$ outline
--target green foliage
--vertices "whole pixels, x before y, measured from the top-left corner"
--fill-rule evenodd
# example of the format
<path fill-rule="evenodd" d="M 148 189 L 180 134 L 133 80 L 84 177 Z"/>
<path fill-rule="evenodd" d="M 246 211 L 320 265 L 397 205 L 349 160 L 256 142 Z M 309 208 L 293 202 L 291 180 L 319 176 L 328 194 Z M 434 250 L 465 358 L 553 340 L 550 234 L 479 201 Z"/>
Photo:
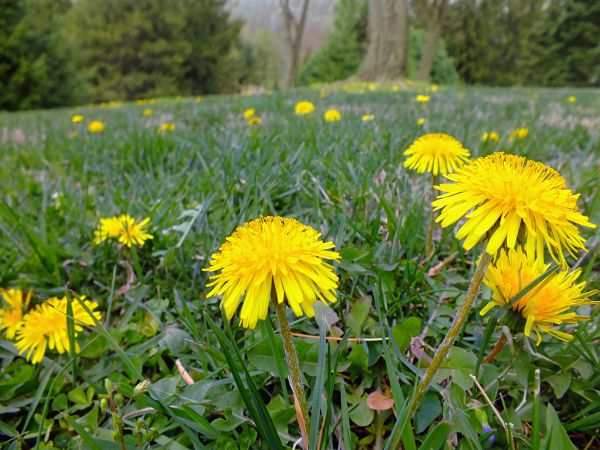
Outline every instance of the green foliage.
<path fill-rule="evenodd" d="M 331 82 L 346 79 L 353 75 L 359 67 L 365 55 L 367 44 L 367 2 L 363 0 L 339 0 L 335 8 L 335 14 L 333 26 L 324 45 L 316 54 L 312 55 L 302 69 L 299 78 L 302 85 L 320 82 Z M 443 40 L 440 40 L 434 60 L 431 79 L 435 83 L 451 84 L 458 81 L 458 75 L 453 65 L 453 61 L 448 55 Z M 411 27 L 410 32 L 409 52 L 407 65 L 409 78 L 414 77 L 418 68 L 422 49 L 425 43 L 426 33 L 423 29 Z"/>
<path fill-rule="evenodd" d="M 431 76 L 432 83 L 447 84 L 453 84 L 459 82 L 459 76 L 455 68 L 453 59 L 449 56 L 443 38 L 437 44 L 436 54 L 434 58 Z M 423 47 L 425 44 L 427 32 L 419 28 L 411 28 L 409 35 L 409 52 L 408 56 L 407 67 L 409 78 L 414 78 L 418 69 Z"/>
<path fill-rule="evenodd" d="M 83 0 L 75 3 L 69 12 L 67 26 L 68 34 L 77 50 L 79 65 L 92 87 L 92 97 L 95 101 L 130 99 L 163 95 L 210 93 L 236 89 L 237 85 L 237 60 L 231 56 L 231 49 L 238 44 L 239 23 L 230 20 L 222 0 Z"/>
<path fill-rule="evenodd" d="M 49 107 L 71 104 L 78 100 L 77 93 L 79 85 L 72 61 L 70 52 L 60 34 L 64 12 L 68 8 L 69 2 L 65 0 L 0 0 L 0 87 L 0 109 L 16 110 Z"/>
<path fill-rule="evenodd" d="M 468 83 L 504 86 L 513 85 L 576 86 L 600 86 L 600 44 L 597 37 L 600 33 L 600 3 L 596 0 L 526 0 L 522 1 L 504 0 L 484 0 L 477 2 L 470 0 L 460 0 L 450 3 L 445 34 L 449 50 L 456 63 L 456 67 L 462 80 Z"/>
<path fill-rule="evenodd" d="M 480 362 L 498 338 L 498 327 L 486 328 L 491 316 L 479 317 L 477 304 L 411 426 L 400 437 L 399 424 L 416 380 L 449 326 L 469 280 L 477 251 L 465 253 L 450 230 L 437 230 L 435 255 L 424 259 L 431 179 L 404 171 L 402 151 L 425 130 L 415 120 L 425 116 L 425 129 L 452 133 L 478 156 L 503 148 L 552 165 L 566 178 L 569 188 L 581 194 L 578 204 L 594 223 L 600 222 L 600 192 L 597 180 L 600 140 L 593 121 L 600 95 L 597 90 L 440 88 L 426 105 L 413 102 L 418 91 L 366 90 L 364 94 L 343 92 L 343 86 L 321 99 L 318 91 L 306 90 L 242 97 L 205 97 L 202 101 L 158 99 L 154 105 L 125 104 L 114 108 L 82 107 L 75 109 L 1 114 L 0 191 L 0 287 L 33 288 L 35 305 L 50 295 L 64 295 L 64 286 L 101 304 L 102 320 L 76 337 L 82 350 L 73 357 L 49 349 L 42 363 L 33 367 L 18 355 L 11 341 L 1 339 L 0 432 L 3 448 L 88 448 L 118 449 L 121 435 L 127 448 L 197 448 L 266 449 L 279 443 L 291 448 L 299 435 L 277 323 L 264 320 L 254 331 L 239 329 L 237 313 L 227 328 L 217 300 L 206 300 L 207 260 L 238 224 L 271 213 L 296 218 L 318 229 L 341 252 L 342 260 L 334 265 L 341 281 L 337 302 L 317 311 L 316 318 L 294 318 L 292 330 L 314 338 L 295 337 L 315 427 L 323 436 L 322 449 L 399 448 L 388 440 L 394 434 L 406 449 L 441 449 L 449 441 L 464 449 L 499 449 L 520 448 L 583 448 L 596 437 L 600 421 L 600 358 L 597 348 L 600 332 L 597 305 L 579 311 L 592 317 L 576 329 L 576 338 L 568 344 L 545 336 L 540 346 L 516 333 L 492 363 Z M 138 250 L 136 267 L 132 274 L 125 251 L 113 243 L 90 244 L 99 218 L 127 212 L 138 218 L 149 216 L 154 239 Z M 598 288 L 598 230 L 585 230 L 591 252 L 580 262 L 589 290 Z M 300 98 L 314 102 L 318 110 L 307 118 L 294 115 L 293 106 Z M 369 396 L 376 391 L 395 407 L 377 412 L 369 406 Z M 333 104 L 343 113 L 341 122 L 325 123 L 320 114 Z M 249 128 L 241 115 L 246 108 L 254 108 L 263 123 Z M 516 144 L 507 139 L 511 129 L 528 126 L 530 135 Z M 107 130 L 96 135 L 84 132 L 90 120 L 103 120 Z M 156 132 L 161 116 L 178 125 L 173 133 Z M 500 143 L 481 143 L 481 134 L 494 129 L 501 135 Z M 475 373 L 495 412 L 469 375 Z M 455 253 L 434 276 L 428 270 Z M 70 123 L 74 113 L 84 115 L 85 123 Z M 362 123 L 364 113 L 374 113 L 375 121 Z M 321 335 L 350 338 L 345 341 L 320 339 Z M 145 377 L 152 381 L 148 389 L 138 387 Z M 565 103 L 567 95 L 577 95 L 575 104 Z M 152 117 L 142 115 L 147 106 L 155 110 Z M 478 297 L 482 304 L 490 295 L 485 290 Z M 194 384 L 180 375 L 184 368 Z"/>
<path fill-rule="evenodd" d="M 299 76 L 300 84 L 305 85 L 317 82 L 331 82 L 346 79 L 355 73 L 359 66 L 366 51 L 367 31 L 367 2 L 363 0 L 339 0 L 336 4 L 334 12 L 334 19 L 332 28 L 323 47 L 315 54 L 311 56 L 303 68 Z"/>

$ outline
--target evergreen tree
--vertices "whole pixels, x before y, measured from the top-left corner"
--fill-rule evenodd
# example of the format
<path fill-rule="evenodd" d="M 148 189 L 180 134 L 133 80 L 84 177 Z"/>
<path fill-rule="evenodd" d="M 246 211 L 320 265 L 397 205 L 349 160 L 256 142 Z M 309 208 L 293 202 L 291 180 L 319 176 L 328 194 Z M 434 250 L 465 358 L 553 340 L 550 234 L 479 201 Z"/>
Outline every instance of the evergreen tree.
<path fill-rule="evenodd" d="M 80 65 L 92 87 L 94 100 L 130 99 L 178 94 L 216 93 L 235 86 L 237 81 L 235 73 L 231 69 L 236 66 L 229 57 L 231 48 L 236 45 L 239 33 L 239 24 L 230 20 L 223 0 L 81 0 L 75 3 L 69 14 L 68 34 L 77 48 Z"/>
<path fill-rule="evenodd" d="M 367 4 L 365 0 L 339 0 L 334 9 L 334 22 L 323 47 L 308 60 L 300 75 L 300 83 L 306 85 L 315 82 L 331 82 L 348 78 L 356 72 L 365 54 L 367 37 Z"/>
<path fill-rule="evenodd" d="M 72 103 L 78 100 L 79 85 L 70 53 L 60 34 L 64 12 L 69 6 L 68 1 L 44 0 L 0 0 L 0 86 L 0 109 L 10 110 L 53 107 Z"/>

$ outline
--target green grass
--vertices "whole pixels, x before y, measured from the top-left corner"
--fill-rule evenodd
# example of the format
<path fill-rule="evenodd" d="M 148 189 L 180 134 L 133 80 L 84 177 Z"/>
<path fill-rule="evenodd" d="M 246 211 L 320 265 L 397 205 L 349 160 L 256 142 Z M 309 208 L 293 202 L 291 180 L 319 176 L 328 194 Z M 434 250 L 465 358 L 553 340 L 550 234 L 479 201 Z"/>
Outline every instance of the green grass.
<path fill-rule="evenodd" d="M 34 367 L 17 355 L 11 341 L 0 341 L 0 440 L 9 448 L 55 445 L 62 448 L 121 448 L 113 438 L 110 414 L 100 408 L 107 377 L 128 402 L 142 377 L 153 381 L 150 390 L 135 397 L 124 413 L 125 443 L 132 448 L 158 448 L 275 449 L 274 429 L 285 448 L 299 438 L 274 314 L 253 331 L 238 329 L 236 318 L 225 328 L 217 300 L 205 300 L 208 259 L 236 226 L 264 214 L 294 217 L 322 232 L 325 239 L 334 241 L 343 258 L 336 269 L 341 278 L 337 303 L 330 308 L 326 326 L 307 318 L 293 320 L 292 330 L 317 337 L 296 341 L 307 384 L 312 430 L 323 428 L 323 438 L 310 436 L 324 448 L 391 448 L 390 435 L 414 386 L 420 360 L 409 346 L 410 337 L 421 333 L 427 353 L 441 341 L 465 290 L 479 249 L 465 254 L 450 230 L 435 229 L 436 250 L 430 261 L 423 257 L 429 217 L 430 179 L 403 170 L 403 150 L 425 130 L 453 134 L 476 156 L 503 149 L 550 164 L 568 180 L 569 188 L 581 194 L 578 207 L 600 224 L 600 91 L 588 90 L 441 88 L 426 106 L 414 102 L 415 91 L 374 90 L 361 93 L 334 90 L 322 99 L 316 90 L 264 95 L 172 100 L 161 99 L 153 106 L 127 104 L 114 108 L 88 107 L 0 115 L 0 286 L 34 289 L 36 302 L 69 290 L 101 303 L 103 322 L 78 337 L 82 352 L 71 355 L 48 351 L 42 363 Z M 482 291 L 467 326 L 404 438 L 406 448 L 448 448 L 455 438 L 462 448 L 508 448 L 507 435 L 519 447 L 568 448 L 567 433 L 577 448 L 600 445 L 596 437 L 600 423 L 600 323 L 597 314 L 576 328 L 578 338 L 567 344 L 546 336 L 540 348 L 518 335 L 493 364 L 481 364 L 477 377 L 504 421 L 513 424 L 507 433 L 468 375 L 474 372 L 488 320 L 476 313 L 489 291 Z M 151 218 L 154 239 L 137 251 L 136 278 L 124 296 L 117 291 L 128 282 L 124 254 L 114 245 L 91 245 L 98 219 L 121 213 Z M 580 264 L 591 288 L 598 288 L 598 230 L 585 230 L 591 252 Z M 366 405 L 367 395 L 377 389 L 394 398 L 396 410 L 374 411 Z M 301 99 L 313 100 L 318 111 L 306 118 L 293 115 L 294 104 Z M 393 339 L 376 342 L 325 342 L 323 335 Z M 241 112 L 252 106 L 264 122 L 248 128 Z M 340 123 L 324 123 L 322 113 L 331 106 L 342 112 Z M 85 131 L 90 119 L 106 122 L 106 132 L 91 135 Z M 456 251 L 458 255 L 433 278 L 427 270 Z M 530 128 L 527 139 L 510 142 L 507 134 L 517 127 Z M 186 386 L 175 362 L 178 358 L 196 382 Z M 481 143 L 483 131 L 499 131 L 500 143 Z M 159 123 L 174 122 L 178 128 L 172 133 L 158 133 Z M 493 445 L 481 426 L 486 420 L 493 430 Z M 84 114 L 86 123 L 71 124 L 72 114 Z M 375 114 L 374 122 L 362 123 L 362 114 Z M 142 115 L 147 106 L 155 111 L 151 118 Z M 577 95 L 577 104 L 566 103 L 568 95 Z M 540 384 L 535 384 L 535 369 L 540 369 Z M 542 437 L 530 438 L 532 426 Z M 419 116 L 427 119 L 424 127 L 417 125 Z"/>

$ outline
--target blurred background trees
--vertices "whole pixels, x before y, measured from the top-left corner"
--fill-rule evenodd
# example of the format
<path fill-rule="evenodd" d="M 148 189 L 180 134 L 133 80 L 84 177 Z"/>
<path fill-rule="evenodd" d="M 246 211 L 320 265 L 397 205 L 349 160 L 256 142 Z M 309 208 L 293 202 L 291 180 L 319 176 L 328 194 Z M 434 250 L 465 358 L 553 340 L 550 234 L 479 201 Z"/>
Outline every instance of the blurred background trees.
<path fill-rule="evenodd" d="M 246 86 L 273 88 L 329 82 L 351 78 L 400 80 L 405 77 L 438 83 L 460 82 L 483 85 L 600 86 L 600 0 L 121 0 L 0 0 L 0 109 L 42 108 L 92 101 L 121 100 L 172 95 L 188 95 L 239 91 Z"/>

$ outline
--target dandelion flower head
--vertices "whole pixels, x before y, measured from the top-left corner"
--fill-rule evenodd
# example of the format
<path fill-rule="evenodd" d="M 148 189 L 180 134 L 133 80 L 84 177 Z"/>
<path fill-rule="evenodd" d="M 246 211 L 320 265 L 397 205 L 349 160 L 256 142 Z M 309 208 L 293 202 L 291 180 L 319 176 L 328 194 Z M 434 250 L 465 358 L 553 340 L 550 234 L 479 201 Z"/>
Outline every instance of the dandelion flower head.
<path fill-rule="evenodd" d="M 464 239 L 463 247 L 468 251 L 488 234 L 489 238 L 486 248 L 487 253 L 494 256 L 500 247 L 515 248 L 518 238 L 525 239 L 526 251 L 532 255 L 535 250 L 540 258 L 546 246 L 554 260 L 567 266 L 562 252 L 566 249 L 573 257 L 579 249 L 584 250 L 585 241 L 581 236 L 576 225 L 591 228 L 596 228 L 577 208 L 578 196 L 566 188 L 566 181 L 554 169 L 539 162 L 531 161 L 523 157 L 498 152 L 473 161 L 454 174 L 445 175 L 455 183 L 441 184 L 435 188 L 445 193 L 432 203 L 435 210 L 442 210 L 436 221 L 446 228 L 466 215 L 467 220 L 458 230 L 456 236 L 460 240 Z"/>
<path fill-rule="evenodd" d="M 159 127 L 159 131 L 162 132 L 170 132 L 175 131 L 176 127 L 176 125 L 175 123 L 165 122 L 166 123 L 162 123 Z"/>
<path fill-rule="evenodd" d="M 245 119 L 249 119 L 253 117 L 255 114 L 255 109 L 253 108 L 248 108 L 250 109 L 246 109 L 243 113 L 243 116 Z"/>
<path fill-rule="evenodd" d="M 574 96 L 569 96 L 567 99 L 568 103 L 573 103 L 577 102 L 577 98 Z"/>
<path fill-rule="evenodd" d="M 248 126 L 252 126 L 261 124 L 262 123 L 262 119 L 260 117 L 254 116 L 255 117 L 250 117 L 247 122 Z"/>
<path fill-rule="evenodd" d="M 491 132 L 484 132 L 481 139 L 484 142 L 499 142 L 500 138 L 500 136 L 497 132 L 493 131 L 489 131 Z"/>
<path fill-rule="evenodd" d="M 311 113 L 315 110 L 315 106 L 312 102 L 308 101 L 299 101 L 295 106 L 295 114 L 300 115 L 306 115 Z"/>
<path fill-rule="evenodd" d="M 338 110 L 334 109 L 328 109 L 324 114 L 324 120 L 328 122 L 339 122 L 341 119 L 341 114 Z"/>
<path fill-rule="evenodd" d="M 374 120 L 375 118 L 376 117 L 372 114 L 364 114 L 362 117 L 362 121 L 365 122 L 369 122 Z"/>
<path fill-rule="evenodd" d="M 60 298 L 52 297 L 26 314 L 23 319 L 23 324 L 17 332 L 15 345 L 21 355 L 26 353 L 26 358 L 34 364 L 41 361 L 47 349 L 55 350 L 60 354 L 70 351 L 70 346 L 67 328 L 67 297 Z M 99 311 L 95 311 L 98 307 L 98 303 L 88 300 L 82 295 L 81 299 L 92 313 L 94 317 L 90 315 L 76 299 L 71 300 L 75 336 L 82 332 L 84 325 L 93 326 L 96 320 L 101 320 L 101 315 Z M 79 352 L 79 347 L 76 342 L 74 351 Z"/>
<path fill-rule="evenodd" d="M 422 117 L 420 117 L 419 119 L 418 117 L 417 123 L 420 127 L 421 126 L 426 122 L 426 119 Z"/>
<path fill-rule="evenodd" d="M 152 116 L 154 112 L 151 108 L 147 108 L 143 110 L 143 115 L 147 117 Z"/>
<path fill-rule="evenodd" d="M 104 131 L 105 129 L 105 125 L 104 123 L 100 121 L 94 120 L 89 123 L 88 127 L 88 131 L 91 133 L 99 133 Z"/>
<path fill-rule="evenodd" d="M 524 139 L 528 136 L 529 132 L 528 128 L 517 128 L 510 133 L 509 138 L 509 139 L 513 140 L 518 139 Z"/>
<path fill-rule="evenodd" d="M 441 174 L 444 175 L 460 168 L 469 160 L 470 154 L 457 139 L 449 135 L 440 133 L 430 133 L 422 136 L 415 140 L 403 154 L 408 157 L 404 163 L 404 166 L 419 173 L 429 172 L 435 175 Z"/>
<path fill-rule="evenodd" d="M 5 330 L 5 332 L 7 339 L 13 339 L 16 333 L 22 325 L 22 320 L 29 303 L 32 294 L 31 291 L 23 291 L 20 289 L 0 289 L 0 298 L 1 302 L 0 317 L 0 330 Z"/>
<path fill-rule="evenodd" d="M 71 120 L 73 124 L 74 123 L 79 123 L 84 121 L 84 117 L 83 115 L 75 114 L 77 115 L 73 115 Z"/>
<path fill-rule="evenodd" d="M 254 329 L 259 320 L 264 320 L 267 316 L 273 290 L 277 303 L 282 303 L 285 299 L 296 315 L 314 317 L 313 306 L 316 300 L 336 302 L 335 291 L 338 286 L 338 279 L 333 270 L 333 266 L 323 260 L 337 260 L 341 257 L 333 249 L 334 243 L 320 241 L 320 233 L 294 219 L 268 216 L 257 219 L 238 227 L 220 248 L 218 253 L 212 255 L 209 267 L 204 271 L 221 272 L 210 277 L 211 281 L 207 286 L 213 288 L 206 297 L 214 297 L 222 295 L 222 306 L 227 318 L 231 318 L 244 298 L 240 314 L 240 322 L 243 327 Z"/>
<path fill-rule="evenodd" d="M 94 231 L 94 240 L 93 242 L 97 245 L 110 238 L 115 238 L 119 236 L 122 230 L 122 225 L 121 220 L 117 217 L 113 217 L 109 218 L 101 218 L 98 228 Z"/>
<path fill-rule="evenodd" d="M 415 98 L 416 101 L 420 103 L 426 103 L 430 101 L 430 96 L 426 95 L 418 94 Z"/>
<path fill-rule="evenodd" d="M 587 318 L 576 313 L 572 309 L 582 305 L 597 303 L 589 299 L 598 291 L 584 292 L 586 282 L 575 283 L 581 273 L 581 268 L 573 271 L 562 271 L 551 275 L 510 306 L 510 310 L 520 315 L 524 320 L 524 333 L 528 337 L 533 329 L 537 335 L 538 346 L 542 339 L 541 332 L 547 333 L 563 341 L 568 341 L 572 339 L 571 335 L 554 327 L 563 324 L 574 324 Z M 528 255 L 518 246 L 517 249 L 501 250 L 497 259 L 487 270 L 484 282 L 492 291 L 492 300 L 481 310 L 480 315 L 484 315 L 496 306 L 501 307 L 508 303 L 523 289 L 546 271 L 550 265 Z"/>
<path fill-rule="evenodd" d="M 139 246 L 143 246 L 146 240 L 153 239 L 152 235 L 146 232 L 146 227 L 150 224 L 150 219 L 146 218 L 139 222 L 129 215 L 125 214 L 118 217 L 121 225 L 121 229 L 117 240 L 124 245 L 130 248 L 135 245 Z"/>

